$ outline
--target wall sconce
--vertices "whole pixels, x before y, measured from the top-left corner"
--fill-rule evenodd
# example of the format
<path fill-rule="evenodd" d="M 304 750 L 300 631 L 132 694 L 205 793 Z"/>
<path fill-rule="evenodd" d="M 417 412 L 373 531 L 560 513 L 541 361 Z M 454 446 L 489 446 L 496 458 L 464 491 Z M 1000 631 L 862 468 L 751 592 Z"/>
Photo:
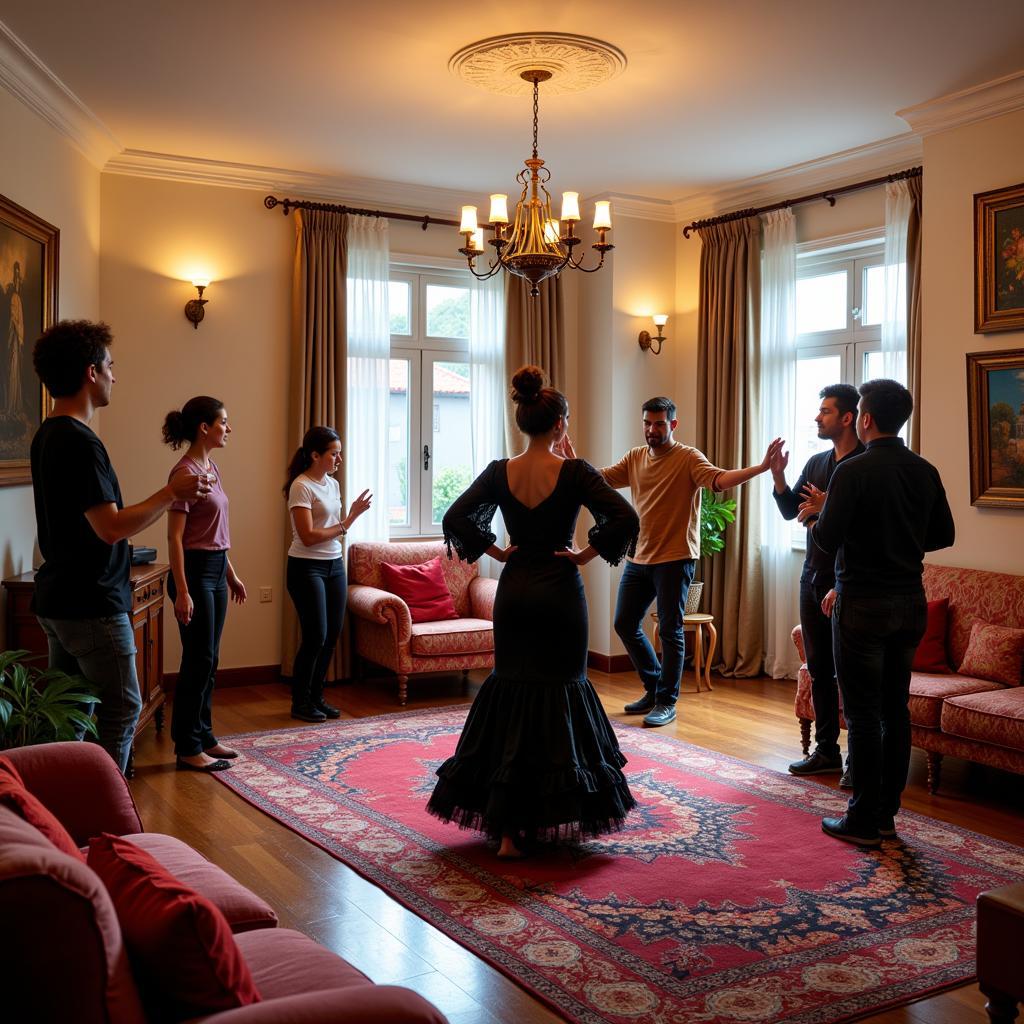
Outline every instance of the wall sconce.
<path fill-rule="evenodd" d="M 208 301 L 202 297 L 205 289 L 210 283 L 208 279 L 196 279 L 191 282 L 198 292 L 198 299 L 192 299 L 186 303 L 184 310 L 185 316 L 193 325 L 194 329 L 198 329 L 199 323 L 204 319 L 205 313 L 204 306 Z"/>
<path fill-rule="evenodd" d="M 663 342 L 667 339 L 663 336 L 663 327 L 667 322 L 668 314 L 654 314 L 652 318 L 654 323 L 658 329 L 658 334 L 654 337 L 646 330 L 640 332 L 638 342 L 641 349 L 645 351 L 649 350 L 656 355 L 660 353 Z M 657 342 L 657 348 L 653 347 L 655 342 Z"/>

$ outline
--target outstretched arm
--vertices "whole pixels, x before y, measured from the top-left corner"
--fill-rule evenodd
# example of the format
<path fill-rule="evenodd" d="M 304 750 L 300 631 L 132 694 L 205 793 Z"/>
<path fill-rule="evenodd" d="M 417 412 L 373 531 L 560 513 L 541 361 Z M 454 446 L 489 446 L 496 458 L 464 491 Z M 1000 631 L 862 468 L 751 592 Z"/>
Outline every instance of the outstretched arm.
<path fill-rule="evenodd" d="M 204 474 L 178 472 L 173 475 L 169 483 L 144 501 L 119 510 L 114 502 L 106 502 L 95 505 L 85 511 L 85 516 L 96 535 L 105 543 L 111 545 L 133 536 L 156 522 L 173 503 L 180 500 L 186 501 L 204 497 L 211 490 Z"/>
<path fill-rule="evenodd" d="M 772 462 L 783 449 L 784 441 L 780 438 L 776 438 L 769 444 L 764 458 L 759 464 L 741 469 L 725 470 L 716 477 L 713 488 L 716 492 L 738 486 L 759 475 L 769 470 Z"/>

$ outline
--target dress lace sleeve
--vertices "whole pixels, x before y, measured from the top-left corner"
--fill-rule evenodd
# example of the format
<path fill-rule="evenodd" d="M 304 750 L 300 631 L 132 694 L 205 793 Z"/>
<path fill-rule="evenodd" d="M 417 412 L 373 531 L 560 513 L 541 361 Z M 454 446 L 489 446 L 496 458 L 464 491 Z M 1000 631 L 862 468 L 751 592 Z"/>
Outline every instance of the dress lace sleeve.
<path fill-rule="evenodd" d="M 495 480 L 497 462 L 492 462 L 455 501 L 443 517 L 443 533 L 449 559 L 454 548 L 459 559 L 471 563 L 477 561 L 496 540 L 496 535 L 491 531 L 490 526 L 498 506 L 498 493 Z"/>
<path fill-rule="evenodd" d="M 639 519 L 631 505 L 605 481 L 601 473 L 584 460 L 579 460 L 578 478 L 581 490 L 581 501 L 595 519 L 595 524 L 589 531 L 588 540 L 604 560 L 616 566 L 625 556 L 634 554 L 639 530 Z"/>

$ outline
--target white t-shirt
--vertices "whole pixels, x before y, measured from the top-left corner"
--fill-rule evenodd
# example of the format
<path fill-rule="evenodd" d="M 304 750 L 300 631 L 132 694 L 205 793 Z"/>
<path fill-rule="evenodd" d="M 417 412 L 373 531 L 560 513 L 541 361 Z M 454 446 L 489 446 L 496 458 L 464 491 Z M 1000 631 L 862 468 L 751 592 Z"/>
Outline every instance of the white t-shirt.
<path fill-rule="evenodd" d="M 312 526 L 317 529 L 339 525 L 343 519 L 340 487 L 336 479 L 328 474 L 320 484 L 304 474 L 299 474 L 289 488 L 288 510 L 298 507 L 311 509 Z M 294 517 L 290 516 L 293 539 L 287 554 L 291 557 L 324 560 L 330 560 L 342 557 L 343 550 L 340 538 L 335 538 L 309 547 L 302 543 L 295 526 Z"/>

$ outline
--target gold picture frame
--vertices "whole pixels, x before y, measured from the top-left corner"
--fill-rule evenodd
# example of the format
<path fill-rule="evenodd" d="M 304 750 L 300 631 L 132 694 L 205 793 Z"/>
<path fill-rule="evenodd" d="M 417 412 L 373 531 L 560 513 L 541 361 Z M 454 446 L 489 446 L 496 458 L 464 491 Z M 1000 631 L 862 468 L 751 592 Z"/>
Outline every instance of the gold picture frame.
<path fill-rule="evenodd" d="M 967 371 L 971 504 L 975 506 L 1024 509 L 1024 349 L 966 354 Z"/>
<path fill-rule="evenodd" d="M 59 230 L 4 196 L 0 196 L 0 487 L 31 484 L 29 453 L 32 438 L 47 410 L 48 398 L 32 367 L 32 346 L 39 335 L 57 319 L 59 251 Z"/>
<path fill-rule="evenodd" d="M 975 334 L 1024 329 L 1024 183 L 975 195 Z"/>

